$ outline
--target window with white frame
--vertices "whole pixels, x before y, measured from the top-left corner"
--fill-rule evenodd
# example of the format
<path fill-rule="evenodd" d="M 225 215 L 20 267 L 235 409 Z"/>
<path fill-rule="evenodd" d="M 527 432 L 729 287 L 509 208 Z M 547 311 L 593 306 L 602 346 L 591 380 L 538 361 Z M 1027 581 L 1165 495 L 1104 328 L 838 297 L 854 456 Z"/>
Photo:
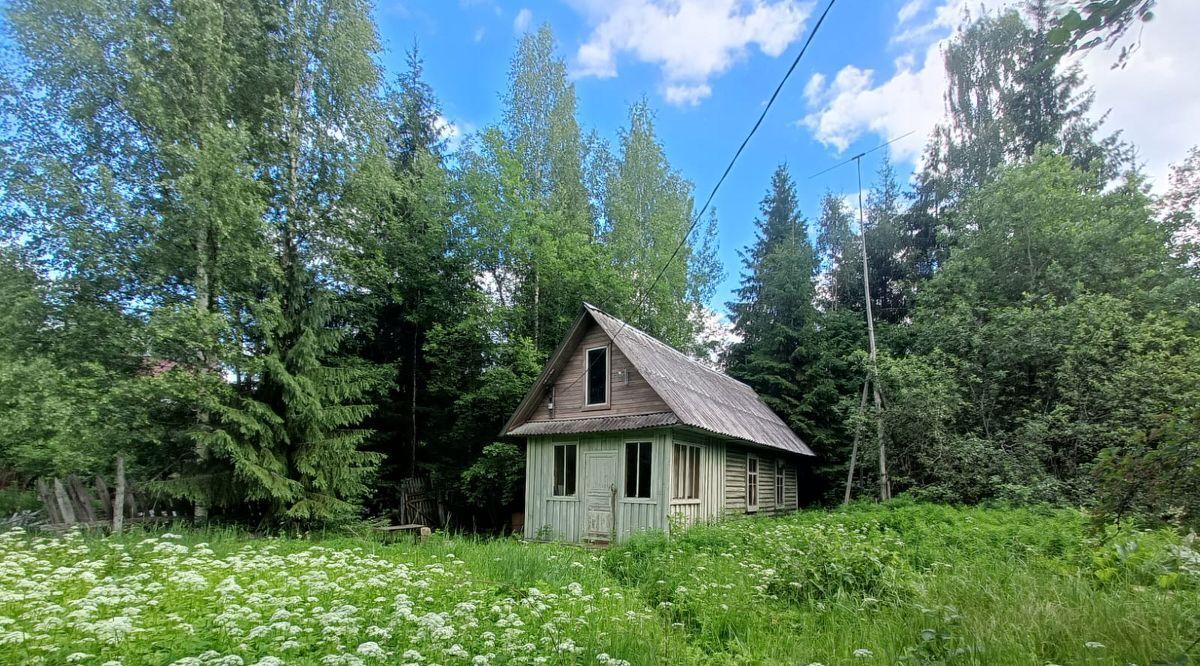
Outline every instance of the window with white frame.
<path fill-rule="evenodd" d="M 747 456 L 746 479 L 747 512 L 755 512 L 758 510 L 759 476 L 759 460 L 753 456 Z"/>
<path fill-rule="evenodd" d="M 652 479 L 651 473 L 652 451 L 652 442 L 628 442 L 625 446 L 626 455 L 625 468 L 625 498 L 650 498 Z"/>
<path fill-rule="evenodd" d="M 775 502 L 777 507 L 781 507 L 784 505 L 785 487 L 785 467 L 783 461 L 777 460 L 775 466 Z"/>
<path fill-rule="evenodd" d="M 575 496 L 576 492 L 577 448 L 575 444 L 554 445 L 553 476 L 553 495 L 563 497 Z"/>
<path fill-rule="evenodd" d="M 677 500 L 700 499 L 700 447 L 696 445 L 677 443 L 674 445 L 673 464 L 673 484 L 672 497 Z"/>
<path fill-rule="evenodd" d="M 600 406 L 608 404 L 609 355 L 607 346 L 588 348 L 585 355 L 586 365 L 585 406 Z"/>

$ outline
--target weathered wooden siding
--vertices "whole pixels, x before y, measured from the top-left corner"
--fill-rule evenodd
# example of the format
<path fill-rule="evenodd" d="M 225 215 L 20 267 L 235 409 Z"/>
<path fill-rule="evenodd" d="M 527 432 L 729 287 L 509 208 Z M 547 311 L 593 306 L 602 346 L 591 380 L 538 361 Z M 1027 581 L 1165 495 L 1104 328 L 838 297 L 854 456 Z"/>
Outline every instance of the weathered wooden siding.
<path fill-rule="evenodd" d="M 746 513 L 746 449 L 731 444 L 726 446 L 726 475 L 725 508 L 727 513 Z"/>
<path fill-rule="evenodd" d="M 577 542 L 587 538 L 587 487 L 590 471 L 585 464 L 589 452 L 616 451 L 615 478 L 596 480 L 601 488 L 610 483 L 617 488 L 612 532 L 621 540 L 641 530 L 669 529 L 672 518 L 685 524 L 714 520 L 726 514 L 740 514 L 746 511 L 746 460 L 749 453 L 759 459 L 759 514 L 773 514 L 796 509 L 798 495 L 796 462 L 785 457 L 775 457 L 764 451 L 754 451 L 718 438 L 703 437 L 687 430 L 657 429 L 565 437 L 554 436 L 530 437 L 527 449 L 527 464 L 525 535 L 529 539 L 541 538 Z M 675 441 L 701 446 L 700 491 L 698 500 L 673 500 L 673 448 Z M 625 443 L 647 440 L 652 443 L 652 485 L 650 498 L 625 498 Z M 553 445 L 577 444 L 576 496 L 572 497 L 553 497 Z M 774 469 L 778 463 L 784 466 L 784 503 L 776 506 Z"/>
<path fill-rule="evenodd" d="M 582 444 L 579 440 L 539 438 L 529 438 L 526 454 L 525 537 L 530 539 L 539 538 L 573 542 L 580 541 L 580 496 L 577 491 L 576 497 L 553 497 L 553 445 L 558 444 Z M 577 474 L 577 489 L 579 481 Z"/>
<path fill-rule="evenodd" d="M 601 328 L 593 323 L 577 346 L 570 354 L 554 382 L 556 387 L 554 419 L 653 413 L 670 411 L 669 407 L 655 392 Z M 605 407 L 588 407 L 584 405 L 586 380 L 583 376 L 586 365 L 586 349 L 609 344 L 610 363 L 609 404 Z M 551 418 L 548 407 L 548 394 L 540 398 L 528 421 L 543 421 Z"/>
<path fill-rule="evenodd" d="M 759 461 L 759 473 L 758 482 L 759 486 L 758 501 L 758 513 L 775 513 L 776 509 L 775 494 L 775 467 L 777 460 L 760 454 L 755 454 Z"/>
<path fill-rule="evenodd" d="M 565 438 L 550 436 L 529 438 L 526 459 L 527 472 L 525 518 L 525 537 L 531 539 L 543 538 L 573 542 L 582 541 L 586 536 L 587 496 L 585 490 L 589 481 L 589 470 L 585 464 L 588 451 L 615 450 L 617 457 L 613 478 L 609 481 L 616 489 L 613 531 L 619 539 L 649 529 L 667 529 L 668 478 L 665 472 L 668 431 L 648 430 Z M 625 443 L 636 441 L 652 442 L 651 485 L 651 498 L 628 498 L 624 497 L 625 463 Z M 576 496 L 568 498 L 553 496 L 553 448 L 555 444 L 577 444 Z"/>
<path fill-rule="evenodd" d="M 785 470 L 784 499 L 785 499 L 784 510 L 794 510 L 798 509 L 798 470 L 795 463 L 791 463 L 786 466 Z"/>
<path fill-rule="evenodd" d="M 617 486 L 618 490 L 618 508 L 617 531 L 618 538 L 622 539 L 640 531 L 667 528 L 667 506 L 669 499 L 669 477 L 666 472 L 668 463 L 667 444 L 670 439 L 669 431 L 634 431 L 626 433 L 615 433 L 620 449 Z M 625 498 L 624 493 L 624 486 L 626 471 L 625 443 L 637 441 L 652 441 L 652 461 L 651 466 L 652 482 L 650 498 Z"/>
<path fill-rule="evenodd" d="M 668 446 L 668 468 L 664 470 L 668 477 L 669 497 L 673 498 L 675 489 L 671 486 L 674 482 L 673 455 L 675 443 L 691 444 L 700 446 L 700 479 L 699 498 L 694 500 L 670 500 L 669 514 L 684 525 L 715 520 L 724 513 L 724 500 L 726 489 L 725 466 L 725 444 L 722 440 L 700 437 L 675 431 L 672 436 Z"/>
<path fill-rule="evenodd" d="M 724 509 L 727 514 L 738 514 L 746 512 L 746 463 L 747 455 L 755 455 L 759 461 L 759 476 L 758 513 L 765 514 L 778 513 L 798 509 L 797 462 L 786 457 L 777 457 L 768 452 L 760 450 L 752 451 L 734 444 L 729 444 L 726 448 L 725 463 L 725 478 Z M 784 503 L 777 507 L 775 499 L 775 465 L 783 465 L 785 473 L 784 482 Z"/>

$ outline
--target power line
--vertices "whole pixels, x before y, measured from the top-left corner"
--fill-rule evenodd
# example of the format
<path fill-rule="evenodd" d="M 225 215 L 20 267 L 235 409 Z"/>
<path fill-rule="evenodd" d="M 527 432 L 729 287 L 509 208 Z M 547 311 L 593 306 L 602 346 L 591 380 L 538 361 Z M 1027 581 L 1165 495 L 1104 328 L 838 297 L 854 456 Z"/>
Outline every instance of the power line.
<path fill-rule="evenodd" d="M 708 195 L 705 201 L 669 257 L 663 265 L 648 289 L 642 292 L 641 300 L 644 301 L 653 291 L 681 250 L 709 207 L 713 199 L 748 144 L 758 130 L 784 86 L 795 70 L 819 31 L 825 19 L 837 0 L 829 0 L 799 52 L 774 90 L 756 121 L 736 151 L 720 177 Z M 569 389 L 591 370 L 590 363 L 580 375 L 563 389 Z M 623 318 L 622 325 L 612 337 L 614 342 L 628 324 Z M 644 302 L 640 302 L 635 310 L 644 306 Z"/>
<path fill-rule="evenodd" d="M 914 131 L 910 131 L 900 136 L 892 139 L 875 147 L 859 153 L 839 163 L 811 175 L 807 178 L 810 180 L 840 167 L 853 161 L 858 160 L 864 156 L 914 134 Z"/>

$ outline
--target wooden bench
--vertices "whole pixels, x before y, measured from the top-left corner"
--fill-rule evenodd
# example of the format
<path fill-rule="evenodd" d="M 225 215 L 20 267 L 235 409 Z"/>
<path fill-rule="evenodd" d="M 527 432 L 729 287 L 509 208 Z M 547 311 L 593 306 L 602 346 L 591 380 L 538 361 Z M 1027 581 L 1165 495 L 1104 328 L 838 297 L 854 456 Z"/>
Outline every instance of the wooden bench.
<path fill-rule="evenodd" d="M 421 524 L 412 523 L 414 524 L 392 525 L 386 525 L 376 528 L 380 531 L 386 533 L 395 533 L 400 532 L 417 534 L 422 541 L 428 538 L 431 534 L 431 529 Z"/>

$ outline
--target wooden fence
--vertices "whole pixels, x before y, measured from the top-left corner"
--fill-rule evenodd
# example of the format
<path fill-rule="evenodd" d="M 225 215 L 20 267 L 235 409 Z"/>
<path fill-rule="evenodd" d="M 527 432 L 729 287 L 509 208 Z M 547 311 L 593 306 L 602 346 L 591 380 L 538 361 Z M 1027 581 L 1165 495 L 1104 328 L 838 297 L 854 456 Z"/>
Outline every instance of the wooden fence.
<path fill-rule="evenodd" d="M 407 525 L 411 524 L 427 526 L 437 526 L 444 523 L 442 512 L 432 492 L 428 479 L 416 477 L 402 479 L 400 485 L 399 522 Z"/>
<path fill-rule="evenodd" d="M 36 480 L 36 489 L 49 525 L 52 529 L 64 529 L 71 526 L 96 527 L 113 525 L 114 505 L 121 504 L 102 477 L 96 476 L 90 487 L 75 475 L 64 478 L 40 479 Z M 116 523 L 169 520 L 174 518 L 174 511 L 158 511 L 148 508 L 144 496 L 139 495 L 133 488 L 128 486 L 124 489 L 123 520 Z"/>

